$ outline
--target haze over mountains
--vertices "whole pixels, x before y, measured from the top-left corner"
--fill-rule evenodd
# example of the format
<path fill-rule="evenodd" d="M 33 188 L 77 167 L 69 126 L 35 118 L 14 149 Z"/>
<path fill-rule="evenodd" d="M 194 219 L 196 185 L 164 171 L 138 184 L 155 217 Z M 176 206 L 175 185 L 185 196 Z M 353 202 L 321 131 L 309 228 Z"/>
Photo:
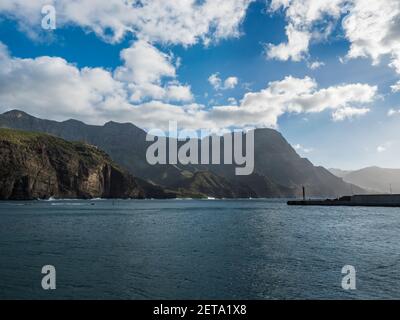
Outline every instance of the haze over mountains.
<path fill-rule="evenodd" d="M 396 193 L 400 194 L 400 169 L 391 169 L 376 167 L 369 167 L 358 170 L 352 171 L 346 171 L 338 169 L 329 169 L 331 172 L 339 177 L 343 178 L 343 180 L 349 183 L 355 184 L 359 186 L 372 192 L 385 193 Z"/>
<path fill-rule="evenodd" d="M 130 123 L 122 123 L 109 122 L 102 126 L 92 126 L 76 120 L 60 122 L 36 118 L 18 110 L 13 110 L 0 115 L 0 127 L 18 129 L 27 131 L 47 133 L 71 141 L 80 141 L 95 145 L 109 154 L 113 161 L 127 170 L 134 176 L 162 186 L 164 189 L 176 190 L 185 196 L 199 196 L 235 198 L 240 197 L 289 197 L 300 196 L 302 184 L 306 187 L 308 196 L 338 196 L 345 195 L 351 192 L 363 193 L 364 189 L 348 184 L 322 167 L 316 167 L 308 160 L 300 157 L 279 132 L 271 129 L 255 129 L 255 163 L 254 172 L 248 176 L 236 176 L 234 165 L 150 165 L 146 159 L 146 151 L 151 142 L 146 142 L 146 132 Z"/>

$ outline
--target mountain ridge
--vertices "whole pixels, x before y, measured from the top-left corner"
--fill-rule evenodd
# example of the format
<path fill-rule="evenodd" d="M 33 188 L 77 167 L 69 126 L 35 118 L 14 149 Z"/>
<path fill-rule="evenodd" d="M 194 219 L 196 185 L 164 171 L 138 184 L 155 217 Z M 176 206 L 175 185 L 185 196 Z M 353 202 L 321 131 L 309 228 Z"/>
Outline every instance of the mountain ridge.
<path fill-rule="evenodd" d="M 345 171 L 338 169 L 329 169 L 333 174 L 343 172 L 342 178 L 345 182 L 356 184 L 365 189 L 375 193 L 400 193 L 400 169 L 383 168 L 376 166 L 370 166 L 362 169 Z"/>
<path fill-rule="evenodd" d="M 143 179 L 162 186 L 167 189 L 181 189 L 190 185 L 190 189 L 212 197 L 222 196 L 214 184 L 224 186 L 225 197 L 297 197 L 301 195 L 301 186 L 306 186 L 308 196 L 336 196 L 345 195 L 354 190 L 359 193 L 364 193 L 363 189 L 351 185 L 338 178 L 322 167 L 316 167 L 307 159 L 301 158 L 285 139 L 281 133 L 273 129 L 265 128 L 255 130 L 255 161 L 254 172 L 249 176 L 235 176 L 234 165 L 157 165 L 153 166 L 148 163 L 145 156 L 146 150 L 151 143 L 146 141 L 146 132 L 132 123 L 119 123 L 111 121 L 101 126 L 89 125 L 77 120 L 71 119 L 61 122 L 37 118 L 19 110 L 13 110 L 0 115 L 0 127 L 7 127 L 16 129 L 48 133 L 70 141 L 80 141 L 95 145 L 109 154 L 113 160 L 136 177 Z M 197 172 L 209 172 L 203 175 L 196 175 Z M 196 182 L 192 181 L 193 177 L 197 178 Z"/>

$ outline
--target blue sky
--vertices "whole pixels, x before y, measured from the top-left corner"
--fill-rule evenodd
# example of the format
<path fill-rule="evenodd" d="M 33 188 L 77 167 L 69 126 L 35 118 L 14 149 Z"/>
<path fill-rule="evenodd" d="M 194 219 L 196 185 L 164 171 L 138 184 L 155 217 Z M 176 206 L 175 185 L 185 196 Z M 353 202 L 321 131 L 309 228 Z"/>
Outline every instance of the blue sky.
<path fill-rule="evenodd" d="M 176 120 L 185 127 L 274 127 L 280 131 L 302 156 L 309 158 L 314 164 L 345 169 L 353 169 L 374 165 L 386 167 L 398 167 L 400 141 L 398 130 L 400 122 L 400 90 L 394 89 L 400 77 L 400 68 L 395 67 L 400 60 L 400 46 L 395 43 L 400 32 L 393 33 L 391 19 L 398 21 L 400 17 L 400 6 L 396 0 L 378 1 L 383 8 L 367 8 L 365 0 L 352 0 L 352 7 L 346 10 L 342 0 L 336 0 L 330 5 L 320 3 L 318 8 L 313 1 L 265 1 L 235 0 L 235 6 L 207 6 L 207 1 L 189 3 L 188 10 L 176 13 L 176 18 L 185 21 L 187 12 L 192 9 L 195 18 L 198 10 L 210 24 L 204 22 L 175 25 L 165 11 L 152 8 L 152 1 L 144 1 L 153 17 L 149 17 L 150 24 L 129 20 L 118 10 L 110 23 L 111 10 L 107 3 L 98 5 L 96 19 L 84 16 L 88 1 L 81 0 L 81 12 L 75 12 L 61 1 L 40 1 L 25 10 L 17 10 L 20 0 L 6 0 L 0 7 L 0 41 L 5 58 L 0 63 L 7 72 L 0 73 L 0 105 L 1 111 L 14 108 L 22 109 L 37 116 L 59 120 L 74 118 L 90 123 L 101 124 L 109 120 L 130 121 L 141 127 L 148 129 L 163 125 L 160 121 Z M 54 3 L 58 27 L 54 30 L 42 30 L 40 23 L 44 16 L 40 11 L 44 3 Z M 360 35 L 361 17 L 367 10 L 378 10 L 370 24 L 372 29 Z M 136 30 L 124 31 L 122 36 L 116 36 L 122 26 Z M 385 35 L 380 39 L 369 39 L 375 32 Z M 225 88 L 224 81 L 230 77 L 236 80 Z M 213 74 L 219 81 L 217 86 L 209 80 Z M 161 21 L 166 25 L 152 25 L 150 20 Z M 323 63 L 317 68 L 310 67 L 313 62 Z M 116 6 L 124 6 L 116 0 L 109 0 Z M 287 33 L 290 28 L 294 30 L 290 40 Z M 129 12 L 134 18 L 136 12 Z"/>

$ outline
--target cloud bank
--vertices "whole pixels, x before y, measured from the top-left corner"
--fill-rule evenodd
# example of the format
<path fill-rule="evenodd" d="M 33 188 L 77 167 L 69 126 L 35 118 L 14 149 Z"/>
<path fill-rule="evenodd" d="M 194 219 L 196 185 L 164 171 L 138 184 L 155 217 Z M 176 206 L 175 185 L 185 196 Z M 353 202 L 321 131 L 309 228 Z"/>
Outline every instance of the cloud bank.
<path fill-rule="evenodd" d="M 341 22 L 345 38 L 350 42 L 350 49 L 347 54 L 346 59 L 363 58 L 371 58 L 373 64 L 378 64 L 384 56 L 388 56 L 390 60 L 390 66 L 400 75 L 400 0 L 379 0 L 375 1 L 365 0 L 332 0 L 328 1 L 312 0 L 272 0 L 269 7 L 271 12 L 284 11 L 287 22 L 286 32 L 288 40 L 285 44 L 267 44 L 267 56 L 274 59 L 299 61 L 307 57 L 311 42 L 326 39 L 332 32 L 337 22 Z"/>
<path fill-rule="evenodd" d="M 4 45 L 0 43 L 0 111 L 17 108 L 41 117 L 62 120 L 74 118 L 94 124 L 102 124 L 110 120 L 134 123 L 144 128 L 167 128 L 169 119 L 177 121 L 181 127 L 195 129 L 201 128 L 216 129 L 231 127 L 261 126 L 276 127 L 280 116 L 286 113 L 316 113 L 331 109 L 333 119 L 338 121 L 364 114 L 369 111 L 364 105 L 372 102 L 376 97 L 378 88 L 365 84 L 348 84 L 319 89 L 316 81 L 308 77 L 302 79 L 289 76 L 279 81 L 271 82 L 263 91 L 246 93 L 238 105 L 214 106 L 209 108 L 195 103 L 188 102 L 190 96 L 183 85 L 169 83 L 163 84 L 160 78 L 165 77 L 175 78 L 175 70 L 169 57 L 157 52 L 155 48 L 139 40 L 122 54 L 124 64 L 113 72 L 100 68 L 78 68 L 61 58 L 44 56 L 33 59 L 22 59 L 11 56 Z M 146 65 L 146 59 L 138 67 L 134 64 L 142 59 L 143 49 L 145 57 L 151 52 L 158 63 Z M 181 104 L 174 104 L 156 99 L 158 95 L 164 96 L 169 94 L 173 95 L 175 100 L 183 100 Z M 152 99 L 138 102 L 137 98 L 144 95 Z M 133 64 L 130 57 L 138 55 Z M 153 74 L 147 74 L 146 70 L 151 70 Z"/>
<path fill-rule="evenodd" d="M 119 42 L 129 33 L 135 34 L 137 38 L 151 42 L 156 42 L 170 44 L 192 45 L 200 41 L 205 43 L 231 37 L 236 37 L 240 35 L 239 27 L 246 13 L 248 6 L 253 0 L 207 0 L 201 1 L 191 0 L 96 0 L 95 5 L 93 0 L 37 0 L 33 1 L 19 0 L 1 0 L 0 5 L 0 12 L 18 21 L 20 28 L 31 34 L 40 31 L 41 10 L 44 5 L 52 5 L 56 8 L 57 16 L 57 22 L 58 26 L 76 25 L 93 32 L 105 40 L 111 42 Z"/>

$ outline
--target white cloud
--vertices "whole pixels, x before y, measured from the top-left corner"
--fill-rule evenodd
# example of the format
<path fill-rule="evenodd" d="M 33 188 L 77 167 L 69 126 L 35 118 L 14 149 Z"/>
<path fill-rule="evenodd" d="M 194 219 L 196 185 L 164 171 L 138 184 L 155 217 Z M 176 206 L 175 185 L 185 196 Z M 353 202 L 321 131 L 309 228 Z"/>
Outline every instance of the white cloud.
<path fill-rule="evenodd" d="M 272 0 L 270 6 L 271 11 L 276 11 L 282 8 L 286 11 L 286 17 L 296 26 L 308 26 L 312 25 L 316 21 L 321 20 L 327 16 L 335 17 L 339 17 L 342 11 L 342 7 L 346 0 L 333 0 L 329 1 L 319 0 Z"/>
<path fill-rule="evenodd" d="M 296 144 L 293 146 L 295 150 L 301 153 L 307 154 L 313 152 L 314 150 L 313 148 L 309 148 L 303 147 L 303 146 L 299 144 Z"/>
<path fill-rule="evenodd" d="M 373 64 L 378 64 L 383 56 L 389 55 L 391 59 L 390 65 L 400 74 L 400 45 L 399 41 L 400 33 L 400 2 L 396 0 L 374 1 L 364 0 L 353 0 L 353 4 L 348 15 L 343 19 L 343 27 L 345 31 L 346 38 L 350 41 L 351 45 L 348 55 L 349 58 L 369 57 L 373 59 Z"/>
<path fill-rule="evenodd" d="M 315 70 L 320 68 L 324 66 L 325 64 L 324 62 L 316 61 L 309 63 L 308 66 L 311 70 Z"/>
<path fill-rule="evenodd" d="M 343 0 L 332 0 L 328 1 L 314 0 L 272 0 L 270 4 L 270 11 L 275 12 L 282 9 L 284 10 L 288 24 L 286 28 L 286 34 L 288 38 L 287 43 L 283 43 L 276 45 L 268 44 L 267 49 L 267 57 L 285 61 L 287 60 L 300 61 L 307 55 L 311 40 L 318 40 L 327 36 L 332 28 L 332 20 L 339 18 L 343 10 L 342 6 L 347 1 Z M 315 24 L 318 24 L 318 30 L 315 30 Z"/>
<path fill-rule="evenodd" d="M 389 110 L 387 114 L 389 117 L 396 115 L 400 115 L 400 109 L 393 109 L 393 108 Z"/>
<path fill-rule="evenodd" d="M 4 46 L 0 44 L 0 111 L 17 108 L 37 116 L 59 120 L 74 118 L 93 124 L 102 124 L 110 120 L 134 123 L 142 128 L 167 128 L 169 120 L 176 120 L 181 127 L 194 129 L 203 128 L 215 129 L 230 127 L 263 126 L 276 127 L 279 117 L 285 113 L 313 113 L 328 110 L 336 111 L 365 104 L 375 100 L 377 88 L 364 84 L 349 84 L 319 89 L 315 80 L 307 77 L 303 79 L 288 77 L 280 81 L 271 82 L 265 90 L 247 93 L 238 105 L 218 106 L 205 107 L 195 103 L 176 105 L 163 101 L 151 100 L 147 102 L 135 102 L 130 98 L 134 91 L 130 84 L 140 85 L 153 84 L 173 96 L 187 95 L 184 89 L 173 81 L 161 87 L 157 78 L 128 71 L 122 75 L 115 71 L 114 73 L 100 68 L 78 68 L 61 58 L 49 57 L 40 57 L 33 59 L 12 58 Z M 159 77 L 165 74 L 172 76 L 173 70 L 165 67 L 154 68 Z M 124 68 L 131 65 L 125 61 Z"/>
<path fill-rule="evenodd" d="M 239 106 L 218 106 L 209 111 L 209 116 L 223 127 L 231 125 L 242 127 L 248 125 L 259 126 L 276 127 L 279 117 L 285 113 L 316 113 L 328 110 L 333 110 L 332 116 L 335 121 L 343 120 L 352 116 L 361 115 L 367 113 L 367 108 L 358 106 L 374 101 L 377 94 L 377 87 L 364 84 L 353 84 L 334 86 L 318 90 L 316 81 L 308 77 L 301 79 L 289 76 L 282 80 L 269 83 L 267 88 L 258 92 L 246 93 Z"/>
<path fill-rule="evenodd" d="M 173 101 L 181 101 L 186 102 L 194 100 L 193 94 L 192 94 L 190 86 L 186 86 L 170 84 L 167 88 L 166 99 L 166 100 Z"/>
<path fill-rule="evenodd" d="M 377 152 L 380 153 L 384 152 L 385 150 L 386 152 L 386 147 L 384 146 L 378 146 L 377 148 Z"/>
<path fill-rule="evenodd" d="M 78 69 L 61 58 L 41 57 L 34 59 L 18 59 L 3 55 L 0 61 L 0 99 L 2 108 L 19 108 L 43 116 L 50 115 L 62 118 L 72 116 L 86 120 L 96 121 L 100 112 L 110 112 L 126 102 L 126 94 L 123 83 L 114 80 L 111 73 L 99 68 L 88 68 Z"/>
<path fill-rule="evenodd" d="M 233 76 L 226 78 L 223 82 L 219 75 L 219 73 L 214 73 L 208 78 L 208 82 L 212 85 L 215 90 L 223 90 L 234 89 L 237 85 L 239 81 L 240 80 L 236 77 Z"/>
<path fill-rule="evenodd" d="M 299 61 L 303 59 L 308 50 L 311 34 L 307 32 L 296 30 L 292 24 L 289 24 L 286 28 L 286 34 L 288 38 L 288 43 L 282 43 L 278 45 L 268 44 L 266 48 L 267 50 L 267 57 L 271 59 L 276 59 L 285 61 L 291 59 L 294 61 Z"/>
<path fill-rule="evenodd" d="M 376 150 L 377 150 L 378 153 L 382 153 L 387 151 L 393 144 L 393 142 L 392 141 L 388 141 L 383 144 L 378 146 Z"/>
<path fill-rule="evenodd" d="M 328 1 L 316 0 L 271 0 L 270 11 L 274 12 L 283 9 L 287 20 L 286 32 L 288 37 L 288 42 L 276 45 L 269 45 L 268 57 L 283 60 L 290 60 L 299 61 L 308 55 L 309 46 L 312 41 L 319 41 L 326 38 L 332 33 L 335 23 L 342 19 L 342 23 L 345 37 L 350 43 L 350 50 L 345 58 L 350 59 L 365 57 L 371 57 L 373 64 L 378 64 L 383 56 L 390 57 L 390 66 L 400 73 L 400 1 L 396 0 L 332 0 Z"/>
<path fill-rule="evenodd" d="M 391 89 L 393 93 L 395 93 L 400 92 L 400 81 L 397 82 L 397 83 L 391 86 Z"/>
<path fill-rule="evenodd" d="M 172 57 L 166 54 L 161 52 L 145 41 L 139 40 L 133 44 L 130 48 L 122 50 L 121 57 L 124 62 L 124 66 L 117 69 L 116 72 L 117 78 L 127 82 L 144 83 L 150 83 L 159 82 L 161 77 L 176 77 L 175 68 L 172 63 Z"/>
<path fill-rule="evenodd" d="M 228 77 L 224 82 L 224 89 L 234 89 L 238 83 L 238 78 L 236 77 Z"/>
<path fill-rule="evenodd" d="M 237 105 L 238 104 L 237 100 L 233 97 L 231 97 L 227 99 L 228 103 L 232 105 Z"/>
<path fill-rule="evenodd" d="M 102 124 L 110 120 L 125 122 L 129 121 L 144 127 L 160 125 L 168 119 L 175 119 L 189 126 L 197 125 L 193 115 L 193 109 L 197 114 L 201 115 L 200 105 L 190 104 L 179 106 L 153 100 L 147 103 L 133 103 L 130 97 L 132 89 L 126 79 L 121 80 L 116 78 L 113 73 L 101 68 L 84 68 L 80 69 L 61 58 L 51 57 L 40 57 L 32 59 L 11 58 L 4 45 L 0 45 L 0 111 L 17 108 L 38 116 L 59 120 L 74 118 L 93 124 Z M 185 87 L 174 84 L 159 88 L 166 91 L 166 100 L 177 100 L 192 94 Z"/>
<path fill-rule="evenodd" d="M 206 43 L 240 35 L 239 27 L 244 18 L 248 7 L 252 0 L 206 0 L 202 1 L 190 0 L 97 0 L 94 6 L 93 0 L 37 0 L 33 1 L 19 0 L 1 0 L 0 5 L 0 12 L 18 21 L 21 28 L 30 33 L 40 31 L 41 9 L 44 5 L 54 5 L 57 12 L 57 26 L 76 25 L 94 32 L 99 36 L 108 41 L 115 42 L 121 41 L 127 33 L 134 33 L 138 38 L 153 42 L 157 42 L 188 45 L 192 45 L 202 40 Z"/>
<path fill-rule="evenodd" d="M 208 82 L 213 86 L 215 90 L 218 90 L 220 88 L 221 84 L 221 80 L 218 73 L 214 73 L 216 74 L 212 74 L 208 79 Z"/>
<path fill-rule="evenodd" d="M 162 83 L 164 78 L 170 78 L 174 79 L 176 76 L 176 70 L 173 61 L 173 57 L 161 52 L 152 45 L 142 40 L 137 41 L 129 48 L 122 50 L 121 55 L 124 64 L 116 69 L 114 73 L 116 79 L 127 84 L 131 92 L 131 100 L 135 102 L 139 102 L 147 98 L 159 100 L 186 101 L 191 101 L 193 97 L 189 86 L 182 86 L 176 80 L 163 85 Z"/>
<path fill-rule="evenodd" d="M 349 107 L 345 107 L 337 110 L 333 112 L 332 117 L 334 121 L 342 121 L 346 119 L 350 119 L 354 117 L 358 117 L 364 115 L 370 111 L 370 109 L 366 108 L 357 108 Z"/>

